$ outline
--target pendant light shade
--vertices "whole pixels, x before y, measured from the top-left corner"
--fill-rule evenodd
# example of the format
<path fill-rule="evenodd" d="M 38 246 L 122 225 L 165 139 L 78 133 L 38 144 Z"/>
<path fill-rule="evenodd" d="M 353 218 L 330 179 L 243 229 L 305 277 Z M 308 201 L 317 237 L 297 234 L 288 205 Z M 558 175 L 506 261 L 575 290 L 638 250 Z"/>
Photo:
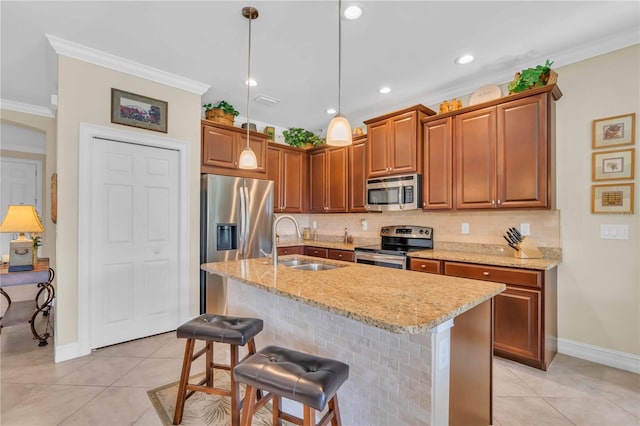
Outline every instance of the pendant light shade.
<path fill-rule="evenodd" d="M 240 169 L 254 170 L 258 168 L 257 157 L 250 147 L 249 143 L 250 139 L 250 107 L 250 92 L 251 84 L 247 84 L 247 117 L 246 146 L 241 153 L 239 158 L 238 165 Z M 252 7 L 243 7 L 242 12 L 243 16 L 248 19 L 249 23 L 248 52 L 247 82 L 251 82 L 251 77 L 250 73 L 251 69 L 251 21 L 258 18 L 258 10 Z"/>
<path fill-rule="evenodd" d="M 334 146 L 346 146 L 352 144 L 352 138 L 351 127 L 347 119 L 341 112 L 341 32 L 342 25 L 341 12 L 341 0 L 338 0 L 338 21 L 339 25 L 338 44 L 338 112 L 331 121 L 328 128 L 326 141 L 327 145 Z"/>
<path fill-rule="evenodd" d="M 327 132 L 327 144 L 333 146 L 347 146 L 352 144 L 352 134 L 351 127 L 348 121 L 343 115 L 338 113 L 330 122 Z"/>

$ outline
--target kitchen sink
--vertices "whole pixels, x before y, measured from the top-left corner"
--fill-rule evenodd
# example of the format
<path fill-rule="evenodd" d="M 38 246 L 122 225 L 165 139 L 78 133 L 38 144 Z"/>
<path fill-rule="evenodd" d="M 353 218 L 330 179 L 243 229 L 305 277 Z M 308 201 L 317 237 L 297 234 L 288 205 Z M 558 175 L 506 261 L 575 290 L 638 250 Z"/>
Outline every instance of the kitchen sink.
<path fill-rule="evenodd" d="M 295 266 L 299 266 L 313 263 L 313 261 L 306 260 L 302 259 L 295 258 L 291 259 L 285 260 L 279 262 L 280 265 L 292 267 Z"/>
<path fill-rule="evenodd" d="M 293 269 L 300 270 L 315 271 L 330 270 L 340 268 L 344 266 L 340 265 L 336 265 L 320 263 L 304 263 L 294 266 L 289 266 Z"/>

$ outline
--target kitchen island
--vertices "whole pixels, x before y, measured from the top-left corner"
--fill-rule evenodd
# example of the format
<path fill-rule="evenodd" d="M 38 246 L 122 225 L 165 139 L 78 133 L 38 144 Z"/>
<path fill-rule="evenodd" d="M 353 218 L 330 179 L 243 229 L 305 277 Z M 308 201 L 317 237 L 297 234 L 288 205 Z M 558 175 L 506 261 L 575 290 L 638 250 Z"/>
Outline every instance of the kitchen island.
<path fill-rule="evenodd" d="M 204 264 L 204 271 L 226 277 L 229 315 L 262 317 L 265 323 L 263 332 L 256 337 L 258 347 L 276 344 L 340 360 L 351 365 L 350 376 L 339 392 L 342 417 L 344 425 L 449 424 L 449 386 L 459 374 L 458 365 L 466 374 L 468 361 L 454 363 L 454 348 L 464 348 L 467 354 L 481 353 L 485 360 L 484 367 L 476 370 L 488 372 L 481 384 L 473 386 L 473 376 L 466 387 L 481 392 L 483 412 L 490 413 L 491 395 L 491 314 L 490 299 L 505 289 L 503 284 L 399 270 L 322 259 L 322 263 L 342 266 L 336 269 L 320 271 L 297 270 L 280 264 L 275 267 L 265 258 Z M 319 260 L 310 257 L 295 256 L 313 262 Z M 467 405 L 479 405 L 467 400 Z"/>

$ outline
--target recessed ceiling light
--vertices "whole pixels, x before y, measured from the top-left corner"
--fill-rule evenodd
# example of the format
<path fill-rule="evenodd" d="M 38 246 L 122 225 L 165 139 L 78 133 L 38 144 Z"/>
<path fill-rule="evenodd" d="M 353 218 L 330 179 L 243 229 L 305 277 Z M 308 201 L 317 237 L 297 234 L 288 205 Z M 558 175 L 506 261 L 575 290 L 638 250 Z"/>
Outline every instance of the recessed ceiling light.
<path fill-rule="evenodd" d="M 337 110 L 333 108 L 330 108 L 325 111 L 328 114 L 334 114 L 338 111 Z"/>
<path fill-rule="evenodd" d="M 388 87 L 383 87 L 379 89 L 379 93 L 383 94 L 387 94 L 391 92 L 391 89 Z"/>
<path fill-rule="evenodd" d="M 361 17 L 362 13 L 362 9 L 357 5 L 351 5 L 345 9 L 343 14 L 346 19 L 351 20 L 355 20 Z"/>
<path fill-rule="evenodd" d="M 458 64 L 467 64 L 473 61 L 474 59 L 475 58 L 471 55 L 467 54 L 468 55 L 464 55 L 456 59 L 455 62 Z"/>
<path fill-rule="evenodd" d="M 250 87 L 254 87 L 258 85 L 258 84 L 255 80 L 251 79 L 249 80 L 245 80 L 244 84 L 250 86 Z"/>

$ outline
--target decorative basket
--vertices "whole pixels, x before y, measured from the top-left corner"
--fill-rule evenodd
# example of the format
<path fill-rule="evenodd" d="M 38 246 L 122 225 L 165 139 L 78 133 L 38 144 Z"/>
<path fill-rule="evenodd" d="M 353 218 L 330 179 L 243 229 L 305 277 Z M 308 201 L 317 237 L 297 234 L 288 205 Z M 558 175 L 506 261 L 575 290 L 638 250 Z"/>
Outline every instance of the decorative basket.
<path fill-rule="evenodd" d="M 206 119 L 215 122 L 228 125 L 233 126 L 235 117 L 233 113 L 226 113 L 221 109 L 213 109 L 205 111 L 205 115 Z"/>

